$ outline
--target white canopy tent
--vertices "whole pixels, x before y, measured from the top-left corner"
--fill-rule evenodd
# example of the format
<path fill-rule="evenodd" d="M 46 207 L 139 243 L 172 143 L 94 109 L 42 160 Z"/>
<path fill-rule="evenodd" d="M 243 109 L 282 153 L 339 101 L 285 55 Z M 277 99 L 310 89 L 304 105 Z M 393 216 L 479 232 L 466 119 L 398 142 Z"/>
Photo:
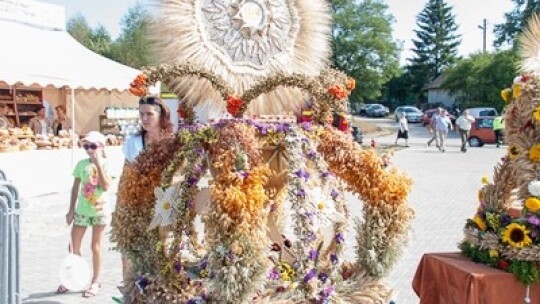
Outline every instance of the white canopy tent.
<path fill-rule="evenodd" d="M 6 85 L 38 86 L 44 88 L 70 89 L 70 102 L 71 114 L 74 129 L 83 132 L 97 128 L 98 122 L 97 114 L 101 114 L 105 103 L 103 98 L 124 106 L 135 106 L 138 99 L 127 92 L 130 83 L 140 71 L 115 62 L 93 52 L 86 48 L 69 35 L 65 29 L 65 18 L 64 7 L 30 0 L 21 0 L 16 2 L 7 0 L 0 0 L 0 37 L 2 44 L 0 51 L 0 81 Z M 81 107 L 81 113 L 75 112 L 75 94 L 83 99 L 86 105 Z M 92 123 L 88 123 L 79 129 L 75 129 L 75 122 L 79 120 L 89 120 L 91 115 Z M 61 99 L 60 104 L 69 103 L 65 91 Z M 103 96 L 103 91 L 115 96 Z M 79 95 L 78 92 L 87 92 L 86 96 Z"/>

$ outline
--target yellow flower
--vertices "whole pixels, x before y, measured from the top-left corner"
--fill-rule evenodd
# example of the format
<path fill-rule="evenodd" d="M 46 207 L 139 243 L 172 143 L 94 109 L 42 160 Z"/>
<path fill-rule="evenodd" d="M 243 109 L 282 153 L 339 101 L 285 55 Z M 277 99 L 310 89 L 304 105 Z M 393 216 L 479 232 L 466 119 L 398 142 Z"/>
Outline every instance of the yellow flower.
<path fill-rule="evenodd" d="M 485 231 L 487 228 L 487 226 L 483 219 L 478 215 L 474 215 L 476 216 L 473 219 L 473 221 L 478 227 L 480 229 L 483 231 Z"/>
<path fill-rule="evenodd" d="M 536 108 L 533 113 L 534 118 L 538 121 L 540 121 L 540 106 Z"/>
<path fill-rule="evenodd" d="M 529 159 L 534 162 L 540 162 L 540 144 L 537 144 L 535 145 L 529 149 Z"/>
<path fill-rule="evenodd" d="M 484 197 L 482 189 L 478 191 L 478 198 L 479 202 L 483 202 Z"/>
<path fill-rule="evenodd" d="M 512 89 L 508 88 L 501 91 L 501 95 L 502 99 L 506 102 L 510 102 L 512 97 Z"/>
<path fill-rule="evenodd" d="M 317 206 L 318 209 L 321 210 L 322 210 L 326 207 L 324 203 L 323 202 L 319 202 Z"/>
<path fill-rule="evenodd" d="M 162 206 L 164 210 L 169 210 L 171 207 L 171 203 L 167 201 L 168 202 L 164 202 Z"/>
<path fill-rule="evenodd" d="M 515 146 L 509 146 L 508 149 L 508 155 L 510 159 L 512 159 L 516 158 L 519 153 L 519 151 L 517 147 Z"/>
<path fill-rule="evenodd" d="M 521 90 L 522 88 L 521 84 L 513 84 L 512 87 L 512 95 L 517 99 L 519 98 L 521 94 Z"/>
<path fill-rule="evenodd" d="M 522 248 L 530 245 L 533 242 L 529 236 L 530 231 L 528 230 L 526 226 L 515 223 L 510 223 L 502 233 L 502 238 L 503 242 L 507 243 L 511 246 L 517 248 Z"/>
<path fill-rule="evenodd" d="M 489 178 L 487 176 L 483 176 L 481 180 L 482 184 L 486 185 L 489 184 Z"/>
<path fill-rule="evenodd" d="M 525 206 L 528 210 L 532 212 L 536 212 L 540 211 L 540 201 L 538 198 L 534 197 L 528 197 L 525 201 Z"/>
<path fill-rule="evenodd" d="M 499 253 L 498 251 L 494 249 L 490 249 L 489 251 L 489 255 L 491 258 L 495 258 L 499 257 Z"/>

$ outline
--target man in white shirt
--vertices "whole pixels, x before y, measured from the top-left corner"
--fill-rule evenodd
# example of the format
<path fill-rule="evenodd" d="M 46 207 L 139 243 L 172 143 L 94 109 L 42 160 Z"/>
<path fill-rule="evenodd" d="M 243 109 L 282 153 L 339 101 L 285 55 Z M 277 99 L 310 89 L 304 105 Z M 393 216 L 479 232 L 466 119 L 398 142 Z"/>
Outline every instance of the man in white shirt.
<path fill-rule="evenodd" d="M 470 132 L 472 125 L 475 121 L 474 117 L 470 115 L 469 115 L 467 110 L 464 110 L 462 114 L 456 121 L 457 128 L 462 142 L 461 151 L 465 153 L 467 151 L 466 146 L 468 139 L 470 135 Z"/>

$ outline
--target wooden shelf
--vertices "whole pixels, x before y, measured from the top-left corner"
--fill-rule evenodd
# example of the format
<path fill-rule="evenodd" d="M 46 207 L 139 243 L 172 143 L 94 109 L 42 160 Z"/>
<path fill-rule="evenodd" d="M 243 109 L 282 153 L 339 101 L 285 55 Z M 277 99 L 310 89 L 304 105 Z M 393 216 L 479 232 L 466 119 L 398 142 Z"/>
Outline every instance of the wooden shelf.
<path fill-rule="evenodd" d="M 13 86 L 9 87 L 0 87 L 0 95 L 5 98 L 10 97 L 10 99 L 0 99 L 0 103 L 11 105 L 10 107 L 16 113 L 7 115 L 5 116 L 14 117 L 15 125 L 19 127 L 28 120 L 29 116 L 34 118 L 35 114 L 21 114 L 30 111 L 35 112 L 32 110 L 44 104 L 42 103 L 43 97 L 43 90 L 40 88 L 32 88 L 20 86 Z"/>

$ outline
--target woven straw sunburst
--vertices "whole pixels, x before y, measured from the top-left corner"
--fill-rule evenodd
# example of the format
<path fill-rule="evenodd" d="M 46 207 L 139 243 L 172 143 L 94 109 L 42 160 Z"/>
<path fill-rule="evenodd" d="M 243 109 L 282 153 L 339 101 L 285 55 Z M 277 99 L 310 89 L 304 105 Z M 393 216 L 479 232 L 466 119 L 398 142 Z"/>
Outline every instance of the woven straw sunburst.
<path fill-rule="evenodd" d="M 519 39 L 520 47 L 520 54 L 522 58 L 521 66 L 520 68 L 522 73 L 529 73 L 537 75 L 540 75 L 540 17 L 536 14 L 530 19 L 527 27 L 522 34 Z"/>
<path fill-rule="evenodd" d="M 331 50 L 329 41 L 331 26 L 331 19 L 329 6 L 325 0 L 162 0 L 159 6 L 160 12 L 153 28 L 159 62 L 173 65 L 191 63 L 203 66 L 225 79 L 239 96 L 259 80 L 276 73 L 300 73 L 308 75 L 316 75 L 327 66 Z M 168 85 L 170 89 L 186 99 L 190 106 L 204 106 L 225 113 L 225 104 L 220 94 L 214 91 L 207 80 L 194 78 L 173 79 Z M 305 100 L 299 89 L 281 88 L 263 95 L 249 105 L 248 114 L 267 114 L 288 112 L 297 110 Z"/>

